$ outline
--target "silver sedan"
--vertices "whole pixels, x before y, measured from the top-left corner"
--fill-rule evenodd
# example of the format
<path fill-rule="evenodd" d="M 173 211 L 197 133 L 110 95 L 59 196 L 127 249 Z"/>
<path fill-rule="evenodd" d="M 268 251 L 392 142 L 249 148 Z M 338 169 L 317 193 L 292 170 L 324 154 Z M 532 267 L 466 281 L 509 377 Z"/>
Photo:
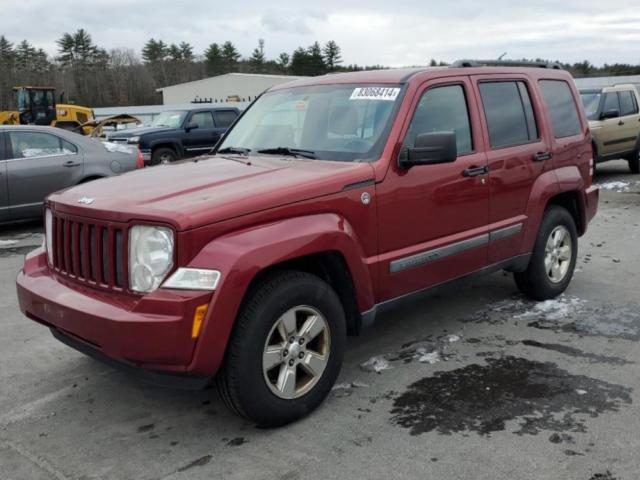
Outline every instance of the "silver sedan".
<path fill-rule="evenodd" d="M 142 157 L 137 148 L 133 147 L 100 142 L 94 139 L 60 129 L 49 127 L 25 126 L 0 126 L 0 222 L 4 222 L 38 217 L 42 215 L 42 204 L 45 197 L 55 191 L 81 183 L 126 172 L 144 166 Z"/>

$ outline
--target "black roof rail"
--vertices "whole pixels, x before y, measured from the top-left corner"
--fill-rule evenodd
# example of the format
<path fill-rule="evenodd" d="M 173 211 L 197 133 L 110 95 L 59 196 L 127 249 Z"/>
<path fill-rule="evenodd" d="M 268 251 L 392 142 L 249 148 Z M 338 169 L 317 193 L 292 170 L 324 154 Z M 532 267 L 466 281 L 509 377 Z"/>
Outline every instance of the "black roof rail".
<path fill-rule="evenodd" d="M 501 67 L 499 66 L 510 67 L 532 67 L 539 68 L 562 69 L 562 66 L 558 63 L 543 62 L 519 60 L 484 60 L 464 59 L 453 62 L 452 67 L 464 67 L 468 68 L 473 67 L 490 66 Z"/>

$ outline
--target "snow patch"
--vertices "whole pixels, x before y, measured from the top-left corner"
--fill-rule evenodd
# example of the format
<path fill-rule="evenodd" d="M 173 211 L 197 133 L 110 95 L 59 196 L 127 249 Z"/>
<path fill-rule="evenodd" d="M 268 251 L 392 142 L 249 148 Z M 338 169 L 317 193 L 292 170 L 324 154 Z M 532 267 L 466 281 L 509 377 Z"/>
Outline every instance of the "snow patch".
<path fill-rule="evenodd" d="M 378 373 L 392 368 L 388 360 L 382 356 L 375 356 L 360 365 L 361 370 L 368 372 L 373 372 Z"/>
<path fill-rule="evenodd" d="M 17 244 L 18 242 L 18 240 L 1 240 L 0 238 L 0 247 L 5 247 Z"/>
<path fill-rule="evenodd" d="M 615 191 L 619 193 L 628 192 L 630 187 L 630 183 L 623 181 L 610 181 L 598 185 L 601 189 L 611 191 Z"/>
<path fill-rule="evenodd" d="M 418 357 L 418 361 L 422 363 L 425 363 L 434 364 L 440 361 L 440 356 L 438 350 L 430 352 L 422 351 L 421 353 L 420 349 L 416 352 L 421 355 Z"/>
<path fill-rule="evenodd" d="M 515 315 L 514 318 L 519 319 L 526 319 L 534 317 L 544 316 L 548 320 L 560 320 L 580 310 L 586 301 L 576 298 L 566 298 L 562 296 L 555 299 L 543 301 L 535 304 L 530 308 L 521 313 Z"/>

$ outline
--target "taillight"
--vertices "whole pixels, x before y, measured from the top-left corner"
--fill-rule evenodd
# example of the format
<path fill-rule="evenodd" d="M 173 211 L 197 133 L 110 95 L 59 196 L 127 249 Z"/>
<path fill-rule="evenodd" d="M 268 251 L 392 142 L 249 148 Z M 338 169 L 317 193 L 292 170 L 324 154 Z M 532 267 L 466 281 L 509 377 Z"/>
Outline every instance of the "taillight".
<path fill-rule="evenodd" d="M 137 154 L 136 165 L 136 169 L 144 168 L 144 158 L 142 153 L 138 148 Z"/>

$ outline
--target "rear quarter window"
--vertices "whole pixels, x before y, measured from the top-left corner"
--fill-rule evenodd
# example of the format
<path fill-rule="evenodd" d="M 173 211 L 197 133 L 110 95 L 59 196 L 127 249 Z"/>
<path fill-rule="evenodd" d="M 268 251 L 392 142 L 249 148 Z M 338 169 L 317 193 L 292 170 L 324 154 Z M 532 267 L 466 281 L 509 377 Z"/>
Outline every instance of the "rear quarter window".
<path fill-rule="evenodd" d="M 578 110 L 570 87 L 565 81 L 559 80 L 540 80 L 539 85 L 545 103 L 548 109 L 551 120 L 555 138 L 562 138 L 577 135 L 581 133 L 581 125 Z"/>
<path fill-rule="evenodd" d="M 228 111 L 217 111 L 213 112 L 214 119 L 216 127 L 221 128 L 227 128 L 234 122 L 238 115 L 235 111 L 230 110 Z"/>
<path fill-rule="evenodd" d="M 492 148 L 499 148 L 529 143 L 538 139 L 538 131 L 532 106 L 528 91 L 524 81 L 497 81 L 495 82 L 483 82 L 479 84 L 479 88 L 482 100 L 484 112 L 489 132 L 489 140 Z"/>

